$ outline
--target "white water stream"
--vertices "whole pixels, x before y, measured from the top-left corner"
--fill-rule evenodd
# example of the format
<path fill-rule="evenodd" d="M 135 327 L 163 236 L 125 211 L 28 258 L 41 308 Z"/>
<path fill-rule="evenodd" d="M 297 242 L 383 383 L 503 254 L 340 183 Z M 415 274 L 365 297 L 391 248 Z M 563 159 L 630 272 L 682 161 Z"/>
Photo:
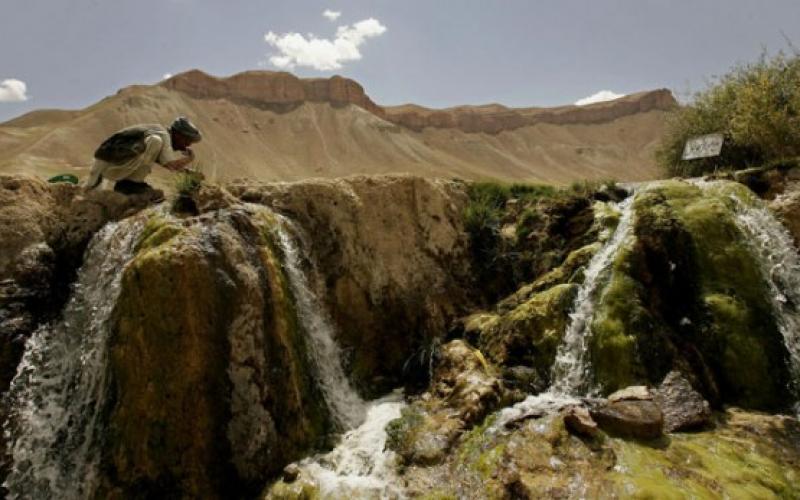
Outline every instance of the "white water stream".
<path fill-rule="evenodd" d="M 131 258 L 143 225 L 141 219 L 129 219 L 121 222 L 108 224 L 94 236 L 85 255 L 85 262 L 79 271 L 71 296 L 60 321 L 40 327 L 27 342 L 25 352 L 9 391 L 10 415 L 4 430 L 9 440 L 12 468 L 4 484 L 11 499 L 78 499 L 90 497 L 97 484 L 100 452 L 105 433 L 101 420 L 108 398 L 108 359 L 109 321 L 118 297 L 124 268 Z"/>
<path fill-rule="evenodd" d="M 547 392 L 560 396 L 574 396 L 589 395 L 591 379 L 588 358 L 589 341 L 592 333 L 591 324 L 597 302 L 602 299 L 602 291 L 607 282 L 615 257 L 633 232 L 633 201 L 636 196 L 632 195 L 619 204 L 620 218 L 617 227 L 601 249 L 592 258 L 586 268 L 584 280 L 577 293 L 573 310 L 561 344 L 558 349 L 554 364 L 551 370 L 551 385 Z"/>
<path fill-rule="evenodd" d="M 366 418 L 362 425 L 345 433 L 336 447 L 330 452 L 305 459 L 298 464 L 303 472 L 317 483 L 321 497 L 327 499 L 399 499 L 406 498 L 396 476 L 396 453 L 384 449 L 387 438 L 386 427 L 389 422 L 400 417 L 402 408 L 406 406 L 402 399 L 402 394 L 398 391 L 384 398 L 370 402 Z"/>
<path fill-rule="evenodd" d="M 284 266 L 290 282 L 299 318 L 308 336 L 309 346 L 320 386 L 333 417 L 345 433 L 332 451 L 305 459 L 299 464 L 304 473 L 318 484 L 323 498 L 402 498 L 402 493 L 393 480 L 395 467 L 393 453 L 384 451 L 386 439 L 385 427 L 392 420 L 399 417 L 401 410 L 405 405 L 399 392 L 366 404 L 352 387 L 342 367 L 341 351 L 334 338 L 335 331 L 324 305 L 314 292 L 301 266 L 300 248 L 291 234 L 303 234 L 286 218 L 279 215 L 278 240 L 284 255 Z"/>
<path fill-rule="evenodd" d="M 770 297 L 776 321 L 789 355 L 788 363 L 792 382 L 792 386 L 796 399 L 800 399 L 800 256 L 790 233 L 769 208 L 759 201 L 754 204 L 749 203 L 732 194 L 736 207 L 735 219 L 738 226 L 747 237 L 747 243 L 759 262 L 762 274 L 770 290 Z M 795 408 L 800 411 L 800 402 Z"/>
<path fill-rule="evenodd" d="M 634 194 L 617 205 L 620 215 L 619 222 L 600 250 L 592 257 L 585 270 L 583 283 L 579 287 L 564 335 L 551 370 L 551 385 L 545 392 L 529 396 L 521 402 L 500 411 L 496 420 L 490 428 L 490 432 L 496 432 L 510 422 L 531 414 L 547 414 L 556 412 L 567 406 L 580 405 L 580 397 L 590 395 L 592 391 L 590 366 L 588 357 L 589 343 L 592 334 L 591 323 L 597 303 L 602 297 L 604 287 L 607 283 L 614 260 L 621 249 L 632 235 L 634 210 L 633 211 Z"/>
<path fill-rule="evenodd" d="M 279 224 L 277 229 L 278 241 L 284 255 L 284 268 L 288 277 L 296 305 L 298 317 L 307 335 L 312 362 L 317 371 L 317 378 L 330 411 L 340 429 L 349 430 L 363 422 L 366 411 L 366 405 L 351 385 L 343 369 L 341 351 L 334 338 L 334 328 L 324 306 L 310 287 L 306 276 L 301 267 L 300 251 L 287 228 L 299 235 L 299 231 L 286 217 L 278 216 Z"/>

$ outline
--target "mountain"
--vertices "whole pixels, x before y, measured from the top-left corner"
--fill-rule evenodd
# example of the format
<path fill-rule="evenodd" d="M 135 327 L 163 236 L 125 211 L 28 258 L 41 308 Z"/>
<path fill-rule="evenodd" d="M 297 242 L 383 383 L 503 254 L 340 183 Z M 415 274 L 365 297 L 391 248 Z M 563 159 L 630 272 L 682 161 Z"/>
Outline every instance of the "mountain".
<path fill-rule="evenodd" d="M 285 72 L 249 71 L 221 79 L 193 69 L 156 84 L 129 86 L 91 106 L 78 111 L 38 110 L 0 124 L 0 173 L 35 173 L 45 176 L 60 173 L 86 174 L 94 149 L 106 137 L 121 127 L 140 122 L 169 123 L 176 115 L 186 114 L 201 128 L 206 139 L 196 146 L 199 168 L 210 178 L 223 181 L 244 177 L 265 181 L 294 180 L 310 177 L 335 177 L 358 173 L 406 172 L 424 176 L 514 180 L 564 183 L 579 179 L 615 178 L 628 181 L 654 179 L 659 175 L 651 154 L 663 130 L 666 113 L 677 105 L 667 89 L 638 93 L 613 101 L 586 106 L 566 106 L 554 108 L 510 108 L 497 104 L 458 107 L 436 110 L 415 105 L 381 106 L 372 101 L 358 82 L 338 76 L 325 79 L 301 79 Z M 155 175 L 163 182 L 169 174 L 162 171 Z"/>

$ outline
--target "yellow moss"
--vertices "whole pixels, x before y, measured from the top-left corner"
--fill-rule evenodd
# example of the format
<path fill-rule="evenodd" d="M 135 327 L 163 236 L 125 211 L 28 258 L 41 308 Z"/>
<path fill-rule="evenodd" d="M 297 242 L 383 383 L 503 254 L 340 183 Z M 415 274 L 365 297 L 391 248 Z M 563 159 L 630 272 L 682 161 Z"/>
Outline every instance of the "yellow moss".
<path fill-rule="evenodd" d="M 185 231 L 183 226 L 174 221 L 165 218 L 160 216 L 153 216 L 146 222 L 135 248 L 136 253 L 153 249 L 166 244 Z"/>
<path fill-rule="evenodd" d="M 317 500 L 321 499 L 318 487 L 314 482 L 301 476 L 291 483 L 286 483 L 283 481 L 279 481 L 272 485 L 262 496 L 263 500 Z"/>
<path fill-rule="evenodd" d="M 761 453 L 751 440 L 713 433 L 674 434 L 668 449 L 662 450 L 620 440 L 613 440 L 613 447 L 617 457 L 617 465 L 609 477 L 615 484 L 619 494 L 632 498 L 686 498 L 713 499 L 722 497 L 729 498 L 799 498 L 800 492 L 797 483 L 797 473 Z"/>

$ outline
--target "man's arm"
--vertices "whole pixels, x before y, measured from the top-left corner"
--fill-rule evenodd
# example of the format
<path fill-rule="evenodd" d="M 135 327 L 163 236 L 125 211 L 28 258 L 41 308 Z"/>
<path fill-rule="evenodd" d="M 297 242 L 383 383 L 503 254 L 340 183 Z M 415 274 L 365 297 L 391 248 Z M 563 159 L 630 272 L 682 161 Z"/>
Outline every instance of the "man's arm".
<path fill-rule="evenodd" d="M 186 155 L 182 158 L 168 162 L 162 165 L 165 168 L 172 171 L 180 171 L 185 170 L 185 167 L 193 161 L 195 157 L 194 152 L 190 148 L 186 148 L 184 154 Z"/>

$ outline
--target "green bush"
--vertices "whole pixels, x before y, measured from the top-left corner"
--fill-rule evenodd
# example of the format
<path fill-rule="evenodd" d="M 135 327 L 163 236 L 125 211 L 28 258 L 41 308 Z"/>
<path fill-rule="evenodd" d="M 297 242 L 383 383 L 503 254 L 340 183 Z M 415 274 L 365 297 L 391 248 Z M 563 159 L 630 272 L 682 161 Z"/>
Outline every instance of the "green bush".
<path fill-rule="evenodd" d="M 758 62 L 736 66 L 727 74 L 719 78 L 705 90 L 696 94 L 690 104 L 677 110 L 669 119 L 666 133 L 656 153 L 657 162 L 671 175 L 695 176 L 721 168 L 740 169 L 800 155 L 800 57 L 781 53 L 773 57 L 762 55 Z M 691 136 L 721 132 L 726 139 L 720 157 L 687 161 L 681 160 L 684 145 Z"/>

